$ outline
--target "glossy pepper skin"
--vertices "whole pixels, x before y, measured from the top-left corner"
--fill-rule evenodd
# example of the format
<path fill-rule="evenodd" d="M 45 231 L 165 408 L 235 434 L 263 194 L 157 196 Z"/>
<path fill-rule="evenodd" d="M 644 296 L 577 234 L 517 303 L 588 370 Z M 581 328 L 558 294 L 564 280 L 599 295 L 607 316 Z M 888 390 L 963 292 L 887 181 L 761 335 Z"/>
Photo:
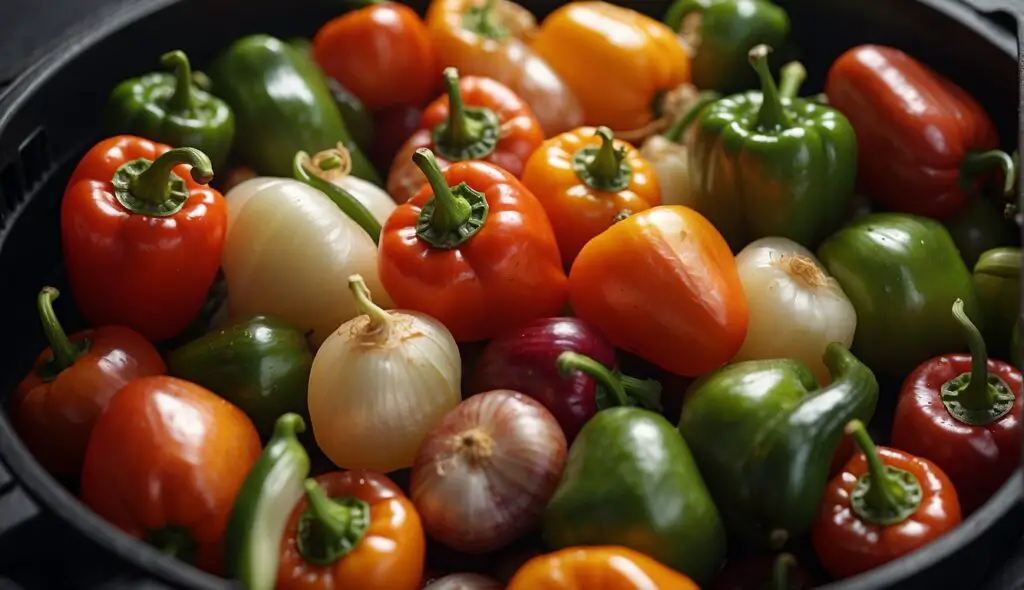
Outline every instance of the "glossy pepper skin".
<path fill-rule="evenodd" d="M 61 233 L 65 264 L 74 300 L 88 323 L 93 326 L 122 325 L 134 329 L 152 342 L 168 339 L 184 331 L 203 306 L 218 269 L 226 231 L 226 204 L 221 194 L 205 185 L 214 176 L 208 158 L 193 148 L 174 148 L 138 137 L 123 135 L 106 139 L 95 145 L 80 161 L 70 179 L 61 205 Z"/>
<path fill-rule="evenodd" d="M 833 378 L 832 383 L 822 388 L 805 364 L 789 359 L 750 361 L 730 364 L 698 380 L 688 389 L 678 428 L 693 451 L 697 463 L 732 535 L 771 549 L 779 549 L 786 541 L 809 533 L 827 482 L 829 467 L 846 424 L 853 418 L 868 420 L 873 416 L 878 397 L 878 384 L 872 372 L 840 344 L 831 343 L 822 357 Z"/>
<path fill-rule="evenodd" d="M 534 319 L 558 315 L 567 298 L 567 283 L 554 235 L 540 202 L 507 171 L 482 161 L 458 162 L 441 172 L 430 151 L 422 149 L 414 155 L 429 184 L 391 214 L 381 233 L 378 263 L 380 280 L 397 307 L 423 312 L 442 322 L 460 343 L 487 339 Z M 529 273 L 521 264 L 529 260 Z"/>
<path fill-rule="evenodd" d="M 388 179 L 388 193 L 400 204 L 410 199 L 424 184 L 423 175 L 412 159 L 413 154 L 420 148 L 432 149 L 442 169 L 453 163 L 470 160 L 482 160 L 502 168 L 517 178 L 521 177 L 527 161 L 543 140 L 543 133 L 529 106 L 504 85 L 491 79 L 471 76 L 460 77 L 458 71 L 447 67 L 444 77 L 447 93 L 428 105 L 421 117 L 419 129 L 410 136 L 396 154 Z"/>
<path fill-rule="evenodd" d="M 841 225 L 853 196 L 857 163 L 857 140 L 853 128 L 839 111 L 809 100 L 792 98 L 798 85 L 784 79 L 780 91 L 768 70 L 767 57 L 771 49 L 760 44 L 749 51 L 749 59 L 761 82 L 761 90 L 731 96 L 710 104 L 694 125 L 688 144 L 691 187 L 694 206 L 716 226 L 736 252 L 754 240 L 769 236 L 786 237 L 812 249 Z"/>
<path fill-rule="evenodd" d="M 637 551 L 621 546 L 603 546 L 571 547 L 532 558 L 519 569 L 510 581 L 507 590 L 584 590 L 592 588 L 600 588 L 604 590 L 644 590 L 655 588 L 662 590 L 700 590 L 698 586 L 686 576 Z"/>
<path fill-rule="evenodd" d="M 971 277 L 947 230 L 938 222 L 927 218 L 897 213 L 876 213 L 854 220 L 823 243 L 818 250 L 818 257 L 833 277 L 837 279 L 856 310 L 858 324 L 852 348 L 853 352 L 878 375 L 901 380 L 921 362 L 963 346 L 963 332 L 948 310 L 954 299 L 963 298 L 969 317 L 980 318 Z"/>
<path fill-rule="evenodd" d="M 991 199 L 975 197 L 968 198 L 962 210 L 952 218 L 943 221 L 954 241 L 968 269 L 973 269 L 982 255 L 989 250 L 1011 246 L 1018 241 L 1018 227 L 1006 218 L 1004 204 Z"/>
<path fill-rule="evenodd" d="M 746 298 L 739 280 L 734 258 L 725 241 L 710 222 L 692 209 L 681 206 L 659 206 L 630 216 L 616 223 L 588 243 L 573 263 L 569 279 L 570 303 L 576 315 L 599 328 L 615 346 L 640 356 L 666 370 L 684 376 L 698 376 L 713 370 L 731 359 L 739 349 L 745 337 L 749 318 Z"/>
<path fill-rule="evenodd" d="M 319 29 L 313 40 L 313 57 L 328 75 L 355 94 L 370 111 L 374 112 L 393 107 L 412 105 L 419 106 L 431 98 L 437 86 L 439 67 L 436 53 L 424 23 L 414 10 L 397 2 L 363 1 L 365 5 L 330 20 Z"/>
<path fill-rule="evenodd" d="M 875 446 L 861 424 L 855 422 L 851 428 L 862 450 L 846 466 L 843 472 L 829 482 L 812 534 L 812 543 L 823 567 L 834 578 L 846 578 L 880 566 L 912 552 L 942 536 L 961 523 L 961 513 L 957 493 L 948 477 L 932 462 L 897 449 Z"/>
<path fill-rule="evenodd" d="M 262 449 L 254 426 L 241 410 L 204 388 L 173 377 L 157 376 L 136 379 L 118 391 L 96 423 L 86 451 L 81 483 L 81 500 L 93 511 L 127 533 L 210 572 L 224 572 L 223 534 L 237 494 Z"/>
<path fill-rule="evenodd" d="M 175 50 L 160 57 L 161 66 L 174 69 L 174 74 L 156 72 L 122 82 L 115 87 L 110 96 L 104 114 L 104 126 L 110 134 L 128 134 L 142 137 L 176 147 L 193 147 L 202 151 L 210 158 L 213 168 L 217 171 L 226 162 L 235 133 L 234 113 L 225 102 L 193 84 L 191 64 L 183 51 Z"/>
<path fill-rule="evenodd" d="M 523 183 L 541 202 L 553 226 L 563 260 L 568 268 L 586 243 L 612 225 L 619 214 L 637 213 L 660 204 L 660 186 L 653 168 L 634 146 L 621 141 L 614 141 L 611 130 L 606 127 L 597 128 L 582 127 L 547 140 L 529 158 L 522 176 Z"/>
<path fill-rule="evenodd" d="M 349 150 L 352 160 L 352 175 L 380 185 L 382 181 L 350 135 L 320 68 L 307 53 L 280 40 L 266 35 L 250 35 L 235 41 L 213 62 L 207 72 L 213 84 L 213 91 L 231 106 L 236 118 L 236 151 L 238 156 L 258 173 L 270 176 L 291 177 L 294 155 L 300 151 L 314 153 L 336 146 L 340 141 Z"/>
<path fill-rule="evenodd" d="M 238 406 L 252 419 L 261 436 L 268 437 L 273 431 L 278 417 L 287 412 L 293 412 L 308 417 L 307 388 L 313 357 L 304 333 L 281 320 L 265 316 L 252 316 L 222 329 L 213 331 L 169 353 L 167 360 L 170 374 L 203 386 Z"/>
<path fill-rule="evenodd" d="M 546 17 L 530 46 L 553 67 L 575 94 L 584 111 L 584 126 L 609 126 L 619 136 L 634 140 L 659 131 L 668 126 L 670 120 L 660 121 L 666 113 L 660 112 L 665 95 L 690 81 L 690 60 L 673 31 L 661 23 L 630 9 L 598 1 L 569 2 Z"/>
<path fill-rule="evenodd" d="M 281 555 L 276 588 L 280 590 L 345 590 L 359 588 L 386 588 L 390 590 L 419 590 L 423 574 L 425 557 L 425 539 L 420 518 L 413 504 L 395 483 L 383 475 L 368 471 L 356 470 L 328 473 L 306 481 L 306 498 L 301 500 L 292 511 L 281 546 Z"/>
<path fill-rule="evenodd" d="M 1020 417 L 1023 404 L 1021 372 L 1010 364 L 989 358 L 983 336 L 963 312 L 963 302 L 959 300 L 953 304 L 953 314 L 966 334 L 972 354 L 946 354 L 927 361 L 908 376 L 901 389 L 894 419 L 891 440 L 894 447 L 932 461 L 947 474 L 957 490 L 962 509 L 968 513 L 982 505 L 1018 467 L 1020 462 Z"/>
<path fill-rule="evenodd" d="M 749 68 L 747 54 L 748 49 L 760 43 L 779 48 L 787 41 L 790 25 L 788 16 L 784 9 L 767 0 L 676 0 L 670 7 L 664 19 L 665 24 L 680 36 L 687 48 L 692 64 L 692 84 L 703 90 L 715 90 L 725 94 L 741 92 L 757 84 L 757 77 Z"/>
<path fill-rule="evenodd" d="M 1000 247 L 983 252 L 973 270 L 973 281 L 983 319 L 981 327 L 988 347 L 993 357 L 1012 361 L 1011 349 L 1013 328 L 1021 312 L 1021 249 L 1017 247 Z"/>
<path fill-rule="evenodd" d="M 1001 167 L 1006 177 L 1006 193 L 1012 187 L 1014 163 L 1006 153 L 995 151 L 999 141 L 994 125 L 982 107 L 962 89 L 898 49 L 875 45 L 862 45 L 849 50 L 835 61 L 828 72 L 825 89 L 830 104 L 847 116 L 857 135 L 859 152 L 857 181 L 859 188 L 888 210 L 944 219 L 958 213 L 964 206 L 965 194 L 973 188 L 976 175 Z"/>
<path fill-rule="evenodd" d="M 109 326 L 82 331 L 70 336 L 66 335 L 53 309 L 53 302 L 60 293 L 52 287 L 44 287 L 39 294 L 37 302 L 44 333 L 50 346 L 39 354 L 30 373 L 19 383 L 12 400 L 11 413 L 13 424 L 22 440 L 40 463 L 50 472 L 62 475 L 76 476 L 80 473 L 87 443 L 94 424 L 113 395 L 124 385 L 137 378 L 165 373 L 166 366 L 154 347 L 135 331 L 119 326 Z"/>

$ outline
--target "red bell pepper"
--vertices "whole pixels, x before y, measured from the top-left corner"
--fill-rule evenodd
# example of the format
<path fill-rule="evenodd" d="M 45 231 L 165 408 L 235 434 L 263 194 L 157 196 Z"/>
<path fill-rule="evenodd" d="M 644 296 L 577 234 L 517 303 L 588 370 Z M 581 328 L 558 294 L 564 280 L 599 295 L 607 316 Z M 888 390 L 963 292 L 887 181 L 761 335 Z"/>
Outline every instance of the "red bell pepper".
<path fill-rule="evenodd" d="M 214 176 L 207 156 L 193 148 L 174 148 L 138 137 L 123 135 L 101 141 L 84 156 L 71 177 L 62 203 L 61 224 L 64 257 L 73 297 L 86 320 L 93 326 L 122 325 L 134 329 L 154 343 L 180 334 L 200 312 L 218 270 L 226 229 L 226 204 L 219 192 L 203 186 Z"/>
<path fill-rule="evenodd" d="M 953 305 L 953 313 L 966 332 L 971 354 L 948 354 L 929 360 L 913 371 L 904 382 L 898 399 L 891 439 L 894 446 L 933 461 L 947 473 L 957 489 L 964 511 L 969 512 L 983 504 L 1019 466 L 1021 450 L 1022 373 L 1010 364 L 988 358 L 984 338 L 963 311 L 963 302 L 958 299 Z"/>
<path fill-rule="evenodd" d="M 906 54 L 894 48 L 874 45 L 862 45 L 849 50 L 835 61 L 827 75 L 826 92 L 830 105 L 842 112 L 854 127 L 858 143 L 858 183 L 862 191 L 889 210 L 947 219 L 964 208 L 966 195 L 988 172 L 1001 167 L 1004 175 L 1004 192 L 1011 192 L 1015 176 L 1015 165 L 1010 155 L 997 150 L 998 140 L 996 129 L 984 109 L 962 89 Z"/>

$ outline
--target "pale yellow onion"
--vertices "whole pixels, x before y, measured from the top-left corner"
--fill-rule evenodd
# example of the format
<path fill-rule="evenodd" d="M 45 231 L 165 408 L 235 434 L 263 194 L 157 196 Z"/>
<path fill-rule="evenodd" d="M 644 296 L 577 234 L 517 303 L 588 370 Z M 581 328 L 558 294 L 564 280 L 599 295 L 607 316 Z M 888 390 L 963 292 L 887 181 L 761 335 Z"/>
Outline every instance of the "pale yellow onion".
<path fill-rule="evenodd" d="M 848 348 L 852 343 L 857 323 L 855 310 L 837 281 L 827 274 L 820 263 L 809 250 L 789 239 L 776 237 L 758 239 L 746 247 L 736 257 L 737 269 L 748 302 L 749 322 L 746 338 L 734 361 L 790 358 L 805 362 L 822 384 L 830 381 L 829 373 L 821 359 L 826 347 L 830 342 L 839 342 Z"/>
<path fill-rule="evenodd" d="M 311 341 L 317 346 L 342 323 L 358 315 L 359 311 L 348 290 L 347 279 L 351 274 L 362 274 L 376 301 L 384 307 L 391 307 L 391 301 L 377 277 L 377 249 L 373 241 L 359 225 L 348 217 L 323 193 L 297 180 L 278 178 L 258 177 L 239 184 L 227 194 L 228 212 L 228 228 L 222 258 L 222 266 L 227 284 L 229 313 L 232 319 L 259 313 L 276 316 L 303 330 L 312 330 Z"/>
<path fill-rule="evenodd" d="M 339 143 L 336 147 L 321 151 L 310 158 L 304 159 L 302 164 L 308 174 L 315 175 L 328 182 L 340 187 L 363 205 L 382 226 L 397 206 L 390 195 L 373 183 L 351 175 L 351 155 L 345 146 Z"/>
<path fill-rule="evenodd" d="M 655 135 L 648 138 L 643 144 L 640 151 L 641 155 L 651 163 L 658 180 L 662 205 L 675 205 L 692 206 L 694 202 L 693 193 L 690 187 L 687 153 L 687 148 L 660 135 Z"/>
<path fill-rule="evenodd" d="M 457 345 L 448 330 L 438 321 L 424 314 L 402 310 L 385 311 L 374 305 L 361 289 L 362 279 L 353 276 L 348 282 L 351 292 L 345 295 L 349 301 L 358 301 L 362 314 L 340 326 L 327 339 L 316 354 L 309 378 L 308 403 L 313 433 L 320 448 L 330 460 L 343 469 L 366 469 L 387 472 L 411 466 L 424 438 L 461 400 L 461 361 Z"/>

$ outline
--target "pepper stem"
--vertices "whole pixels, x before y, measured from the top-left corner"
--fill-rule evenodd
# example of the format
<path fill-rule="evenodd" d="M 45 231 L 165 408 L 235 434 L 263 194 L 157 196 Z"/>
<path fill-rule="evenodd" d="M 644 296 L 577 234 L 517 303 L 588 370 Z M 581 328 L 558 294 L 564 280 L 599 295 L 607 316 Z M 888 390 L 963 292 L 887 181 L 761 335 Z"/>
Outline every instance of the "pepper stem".
<path fill-rule="evenodd" d="M 53 303 L 59 296 L 59 291 L 55 288 L 47 286 L 42 289 L 37 298 L 38 311 L 42 322 L 43 330 L 52 352 L 52 360 L 45 367 L 44 379 L 48 376 L 52 378 L 73 364 L 88 348 L 88 341 L 78 346 L 70 340 L 60 323 L 53 308 Z"/>
<path fill-rule="evenodd" d="M 432 152 L 422 147 L 413 154 L 413 161 L 425 176 L 433 192 L 434 212 L 431 219 L 431 224 L 438 232 L 445 233 L 451 232 L 467 221 L 472 213 L 469 203 L 464 199 L 458 198 L 453 192 L 442 172 Z"/>
<path fill-rule="evenodd" d="M 483 107 L 467 107 L 464 103 L 459 81 L 459 71 L 453 67 L 448 67 L 443 71 L 444 82 L 449 100 L 449 119 L 437 126 L 433 131 L 434 146 L 442 156 L 453 162 L 485 158 L 495 150 L 498 142 L 500 121 L 493 110 Z"/>
<path fill-rule="evenodd" d="M 748 54 L 749 61 L 756 72 L 761 83 L 762 103 L 757 116 L 757 126 L 763 129 L 778 129 L 792 127 L 792 122 L 784 110 L 779 91 L 769 69 L 768 56 L 772 50 L 768 45 L 760 44 L 751 49 Z"/>
<path fill-rule="evenodd" d="M 417 235 L 429 243 L 440 248 L 453 248 L 464 242 L 474 235 L 483 225 L 490 207 L 483 194 L 473 189 L 463 182 L 455 187 L 451 187 L 440 168 L 436 159 L 429 149 L 419 148 L 411 158 L 420 169 L 426 178 L 434 195 L 423 208 L 417 223 Z"/>
<path fill-rule="evenodd" d="M 362 203 L 346 190 L 331 180 L 345 178 L 351 170 L 351 157 L 349 151 L 340 143 L 334 148 L 320 152 L 311 159 L 305 151 L 297 152 L 293 161 L 293 174 L 294 178 L 320 191 L 333 201 L 347 216 L 353 220 L 377 243 L 382 229 L 380 223 Z"/>
<path fill-rule="evenodd" d="M 991 150 L 984 152 L 972 151 L 967 153 L 961 165 L 960 177 L 961 187 L 964 191 L 969 192 L 977 175 L 990 169 L 994 166 L 998 166 L 1002 171 L 1004 175 L 1003 195 L 1011 195 L 1016 179 L 1017 165 L 1015 159 L 1005 152 L 1000 150 Z"/>
<path fill-rule="evenodd" d="M 564 376 L 570 376 L 573 372 L 578 371 L 585 373 L 595 379 L 599 385 L 612 394 L 614 401 L 613 406 L 630 406 L 628 396 L 621 382 L 607 367 L 587 356 L 569 351 L 560 354 L 556 362 L 557 369 Z"/>
<path fill-rule="evenodd" d="M 129 180 L 128 191 L 134 199 L 153 205 L 159 205 L 167 202 L 172 196 L 174 190 L 172 173 L 174 168 L 182 164 L 191 164 L 191 175 L 194 181 L 200 184 L 208 184 L 213 177 L 213 172 L 210 160 L 203 152 L 194 148 L 185 147 L 172 149 L 161 155 L 140 173 L 134 176 Z"/>
<path fill-rule="evenodd" d="M 459 74 L 456 68 L 449 67 L 444 70 L 443 76 L 447 94 L 449 98 L 449 115 L 447 127 L 445 131 L 444 138 L 447 144 L 458 146 L 471 142 L 474 132 L 469 121 L 466 116 L 465 109 L 459 84 Z"/>
<path fill-rule="evenodd" d="M 800 62 L 794 61 L 788 63 L 781 68 L 781 76 L 779 86 L 779 96 L 783 99 L 792 99 L 796 98 L 807 76 L 806 68 Z"/>
<path fill-rule="evenodd" d="M 392 322 L 391 315 L 372 300 L 372 296 L 370 291 L 361 275 L 355 274 L 348 277 L 348 286 L 356 301 L 357 306 L 361 313 L 367 315 L 370 321 L 369 326 L 370 330 L 374 331 L 387 330 L 390 326 Z"/>
<path fill-rule="evenodd" d="M 351 552 L 363 538 L 369 525 L 370 509 L 367 503 L 355 498 L 330 499 L 314 479 L 308 479 L 303 482 L 309 506 L 299 520 L 297 544 L 299 552 L 307 562 L 317 565 L 329 565 Z"/>
<path fill-rule="evenodd" d="M 971 372 L 961 374 L 942 385 L 941 396 L 948 412 L 959 421 L 971 425 L 983 425 L 991 423 L 1007 414 L 1012 406 L 1014 395 L 1005 382 L 996 375 L 989 374 L 987 348 L 982 334 L 965 313 L 963 300 L 958 298 L 952 306 L 953 317 L 963 329 L 971 355 Z"/>
<path fill-rule="evenodd" d="M 630 376 L 621 374 L 617 374 L 617 378 L 629 398 L 636 400 L 640 406 L 651 410 L 660 412 L 663 409 L 660 401 L 662 390 L 662 386 L 657 380 L 651 379 L 640 379 Z"/>
<path fill-rule="evenodd" d="M 706 91 L 701 93 L 699 97 L 683 115 L 679 117 L 671 127 L 662 134 L 664 138 L 674 143 L 679 143 L 683 135 L 689 128 L 699 117 L 705 106 L 719 99 L 720 93 L 713 91 Z"/>
<path fill-rule="evenodd" d="M 160 61 L 162 66 L 174 69 L 176 81 L 174 92 L 169 99 L 167 105 L 169 111 L 176 113 L 189 113 L 193 108 L 193 76 L 191 66 L 186 54 L 180 50 L 174 50 L 161 56 Z"/>
<path fill-rule="evenodd" d="M 602 126 L 596 129 L 595 136 L 601 139 L 600 147 L 589 146 L 578 150 L 572 159 L 573 168 L 579 178 L 593 189 L 605 192 L 615 192 L 620 191 L 628 187 L 632 176 L 632 167 L 626 160 L 626 147 L 615 148 L 613 132 L 607 127 Z"/>
<path fill-rule="evenodd" d="M 860 477 L 851 494 L 850 501 L 852 510 L 865 521 L 882 525 L 892 525 L 903 521 L 915 512 L 920 505 L 922 494 L 920 483 L 914 475 L 904 470 L 888 466 L 883 463 L 876 447 L 861 421 L 853 420 L 847 424 L 846 433 L 852 436 L 865 456 L 869 472 Z"/>
<path fill-rule="evenodd" d="M 481 36 L 498 41 L 508 35 L 508 30 L 498 22 L 496 12 L 498 0 L 486 0 L 481 4 L 470 7 L 463 15 L 462 27 Z"/>
<path fill-rule="evenodd" d="M 789 571 L 797 564 L 795 559 L 791 554 L 783 553 L 777 556 L 773 567 L 772 590 L 789 590 Z"/>

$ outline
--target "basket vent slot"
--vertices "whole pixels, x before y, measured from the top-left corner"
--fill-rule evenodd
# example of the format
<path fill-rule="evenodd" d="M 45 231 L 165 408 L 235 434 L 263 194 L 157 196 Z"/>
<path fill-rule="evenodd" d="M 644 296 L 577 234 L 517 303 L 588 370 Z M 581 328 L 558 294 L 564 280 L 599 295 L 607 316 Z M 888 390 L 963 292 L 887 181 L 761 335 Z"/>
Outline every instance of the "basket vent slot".
<path fill-rule="evenodd" d="M 49 148 L 45 132 L 42 128 L 37 128 L 29 137 L 24 140 L 19 148 L 19 153 L 23 176 L 27 191 L 32 192 L 44 178 L 51 167 L 51 160 L 49 156 Z"/>
<path fill-rule="evenodd" d="M 14 209 L 18 202 L 23 198 L 24 192 L 24 184 L 19 163 L 15 160 L 0 168 L 0 220 L 8 216 Z"/>

